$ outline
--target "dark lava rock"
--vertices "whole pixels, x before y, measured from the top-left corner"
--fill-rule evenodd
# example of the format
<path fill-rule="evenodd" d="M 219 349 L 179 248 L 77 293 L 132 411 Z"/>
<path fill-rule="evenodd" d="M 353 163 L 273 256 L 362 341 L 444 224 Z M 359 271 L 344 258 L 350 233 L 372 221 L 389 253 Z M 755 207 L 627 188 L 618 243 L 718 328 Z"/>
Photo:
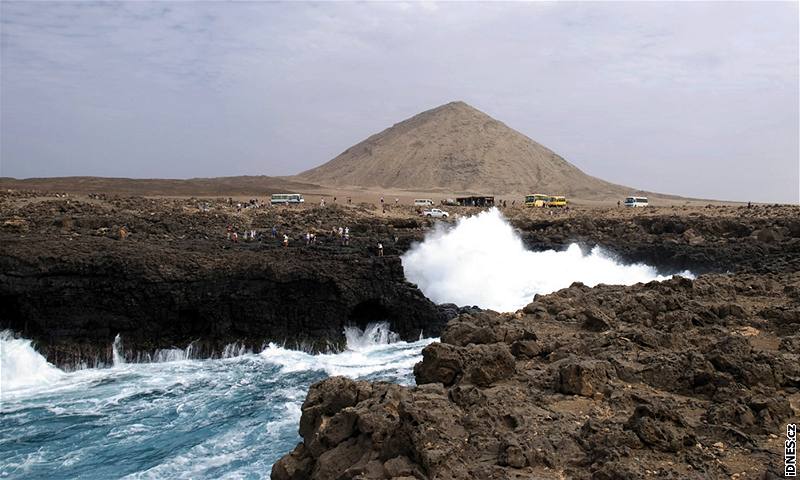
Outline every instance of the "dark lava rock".
<path fill-rule="evenodd" d="M 450 321 L 442 336 L 442 342 L 429 345 L 414 370 L 418 387 L 402 387 L 381 383 L 323 380 L 324 390 L 350 392 L 317 422 L 318 401 L 304 405 L 302 425 L 318 425 L 313 431 L 303 430 L 303 446 L 283 458 L 273 471 L 273 478 L 287 478 L 283 472 L 311 472 L 308 478 L 330 478 L 330 471 L 345 478 L 573 478 L 583 479 L 654 478 L 772 478 L 774 451 L 783 444 L 773 439 L 787 423 L 799 420 L 788 399 L 796 395 L 797 353 L 786 351 L 797 333 L 785 329 L 780 317 L 759 316 L 769 308 L 795 309 L 797 301 L 790 293 L 800 280 L 800 273 L 780 275 L 706 275 L 694 280 L 680 279 L 629 287 L 576 285 L 552 294 L 538 297 L 530 307 L 514 314 L 469 311 Z M 319 398 L 316 386 L 308 398 Z M 328 458 L 336 454 L 335 469 Z"/>

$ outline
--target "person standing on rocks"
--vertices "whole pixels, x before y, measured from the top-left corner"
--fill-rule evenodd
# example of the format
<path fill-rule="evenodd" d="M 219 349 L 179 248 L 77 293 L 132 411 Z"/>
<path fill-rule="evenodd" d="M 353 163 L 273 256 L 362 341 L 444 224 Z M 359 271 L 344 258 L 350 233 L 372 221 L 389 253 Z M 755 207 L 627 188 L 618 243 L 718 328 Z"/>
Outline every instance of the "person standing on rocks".
<path fill-rule="evenodd" d="M 276 226 L 273 226 L 271 232 L 272 238 L 277 238 L 278 233 L 277 230 Z"/>
<path fill-rule="evenodd" d="M 377 247 L 378 251 L 378 255 L 379 257 L 383 257 L 384 255 L 383 247 L 382 243 L 378 242 Z"/>
<path fill-rule="evenodd" d="M 283 247 L 288 247 L 289 240 L 288 235 L 284 234 L 283 237 Z"/>

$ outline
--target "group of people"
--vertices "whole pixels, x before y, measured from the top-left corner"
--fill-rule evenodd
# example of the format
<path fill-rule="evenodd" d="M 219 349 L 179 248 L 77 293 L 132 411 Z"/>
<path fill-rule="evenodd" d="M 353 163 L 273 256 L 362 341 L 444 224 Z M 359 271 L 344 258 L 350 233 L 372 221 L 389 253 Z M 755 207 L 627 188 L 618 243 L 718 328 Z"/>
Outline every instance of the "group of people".
<path fill-rule="evenodd" d="M 333 236 L 338 236 L 341 245 L 345 245 L 345 246 L 350 244 L 350 231 L 349 227 L 343 227 L 333 227 L 332 232 Z"/>
<path fill-rule="evenodd" d="M 308 245 L 316 244 L 316 238 L 317 240 L 316 234 L 311 232 L 307 232 L 305 235 L 305 244 Z"/>
<path fill-rule="evenodd" d="M 261 235 L 254 229 L 245 229 L 242 235 L 244 241 L 252 241 L 261 240 Z M 226 236 L 228 240 L 234 243 L 238 243 L 239 239 L 239 232 L 229 223 L 226 228 Z"/>
<path fill-rule="evenodd" d="M 347 226 L 343 227 L 333 227 L 331 231 L 331 238 L 337 238 L 342 246 L 346 246 L 350 245 L 350 228 Z M 244 241 L 262 241 L 264 237 L 263 233 L 259 232 L 255 229 L 245 229 L 242 236 Z M 286 233 L 280 234 L 276 225 L 270 229 L 270 235 L 272 239 L 280 240 L 283 247 L 288 247 L 290 238 Z M 239 231 L 233 225 L 228 224 L 226 228 L 226 236 L 227 240 L 233 243 L 238 243 L 240 236 Z M 308 230 L 304 235 L 305 245 L 313 245 L 317 243 L 317 233 Z"/>
<path fill-rule="evenodd" d="M 326 205 L 326 201 L 325 197 L 321 197 L 320 200 L 320 207 L 325 207 Z M 332 201 L 335 205 L 336 204 L 338 199 L 336 196 L 332 196 Z M 352 203 L 352 199 L 351 197 L 347 197 L 347 203 L 348 205 Z"/>

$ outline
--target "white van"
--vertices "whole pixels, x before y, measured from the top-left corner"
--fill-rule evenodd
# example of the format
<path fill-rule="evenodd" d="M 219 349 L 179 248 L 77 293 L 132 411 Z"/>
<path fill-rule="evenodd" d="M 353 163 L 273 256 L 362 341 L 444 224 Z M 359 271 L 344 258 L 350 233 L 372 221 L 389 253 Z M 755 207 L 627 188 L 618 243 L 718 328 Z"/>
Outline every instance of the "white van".
<path fill-rule="evenodd" d="M 304 199 L 303 195 L 299 194 L 273 194 L 271 197 L 271 205 L 282 205 L 297 204 L 304 203 Z"/>
<path fill-rule="evenodd" d="M 417 206 L 433 206 L 434 202 L 430 199 L 415 199 L 414 201 L 414 205 Z"/>
<path fill-rule="evenodd" d="M 624 202 L 625 207 L 645 207 L 649 206 L 647 197 L 627 197 Z"/>

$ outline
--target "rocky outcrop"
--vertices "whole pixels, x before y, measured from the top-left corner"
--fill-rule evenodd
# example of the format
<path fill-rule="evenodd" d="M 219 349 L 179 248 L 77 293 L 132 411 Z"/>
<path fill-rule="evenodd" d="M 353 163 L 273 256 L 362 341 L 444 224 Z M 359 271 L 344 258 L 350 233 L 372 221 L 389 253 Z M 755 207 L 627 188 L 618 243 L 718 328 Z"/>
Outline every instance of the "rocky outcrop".
<path fill-rule="evenodd" d="M 627 262 L 642 262 L 668 272 L 692 271 L 697 273 L 730 271 L 762 273 L 792 272 L 800 270 L 800 208 L 791 206 L 708 207 L 688 212 L 679 208 L 650 207 L 646 209 L 609 209 L 568 213 L 561 212 L 548 216 L 531 216 L 530 212 L 508 211 L 513 223 L 521 232 L 527 246 L 535 250 L 562 249 L 572 243 L 577 243 L 588 249 L 598 245 Z"/>
<path fill-rule="evenodd" d="M 405 339 L 417 339 L 423 330 L 434 335 L 441 322 L 439 310 L 412 285 L 406 283 L 398 257 L 369 258 L 352 252 L 335 255 L 312 252 L 254 252 L 232 258 L 224 254 L 214 260 L 162 250 L 144 252 L 141 246 L 108 248 L 100 241 L 82 245 L 96 250 L 83 257 L 73 254 L 68 260 L 42 256 L 34 260 L 0 255 L 0 313 L 3 328 L 9 328 L 37 341 L 42 352 L 59 364 L 105 356 L 116 334 L 120 334 L 128 351 L 148 351 L 195 342 L 195 353 L 208 354 L 231 342 L 242 342 L 258 348 L 264 341 L 285 341 L 323 349 L 341 342 L 344 325 L 364 326 L 369 322 L 386 320 Z M 197 265 L 204 261 L 212 260 L 208 266 Z"/>
<path fill-rule="evenodd" d="M 25 233 L 13 221 L 0 230 L 0 329 L 8 328 L 36 341 L 38 349 L 51 361 L 59 365 L 111 361 L 111 342 L 120 333 L 127 355 L 192 344 L 194 354 L 201 357 L 221 352 L 225 344 L 235 342 L 258 349 L 267 341 L 285 342 L 313 350 L 341 347 L 345 325 L 365 326 L 368 322 L 389 321 L 391 329 L 405 339 L 418 339 L 421 333 L 435 336 L 458 309 L 451 306 L 437 307 L 405 279 L 400 259 L 393 254 L 388 226 L 360 213 L 332 207 L 328 212 L 252 209 L 236 213 L 236 207 L 221 206 L 217 214 L 201 211 L 186 212 L 187 202 L 164 200 L 159 201 L 118 199 L 102 205 L 64 200 L 47 200 L 28 210 Z M 325 225 L 350 226 L 352 238 L 348 246 Z M 289 246 L 284 248 L 271 234 L 271 227 L 291 235 Z M 238 244 L 226 239 L 226 227 L 229 223 L 241 234 Z M 262 234 L 260 239 L 245 242 L 242 231 L 253 229 Z M 372 247 L 379 239 L 386 243 L 386 256 L 378 257 Z M 318 234 L 318 243 L 307 245 L 302 237 L 308 230 Z M 5 212 L 12 220 L 25 213 L 20 209 Z M 117 234 L 123 224 L 130 233 L 124 240 Z"/>
<path fill-rule="evenodd" d="M 782 437 L 786 422 L 798 422 L 800 367 L 796 351 L 790 350 L 800 320 L 767 312 L 800 311 L 800 275 L 705 275 L 693 281 L 681 278 L 629 287 L 575 285 L 550 295 L 540 296 L 518 313 L 467 312 L 450 321 L 439 342 L 427 346 L 415 371 L 417 388 L 333 378 L 313 385 L 303 406 L 300 430 L 303 442 L 273 466 L 272 479 L 505 478 L 774 478 L 782 475 Z"/>

